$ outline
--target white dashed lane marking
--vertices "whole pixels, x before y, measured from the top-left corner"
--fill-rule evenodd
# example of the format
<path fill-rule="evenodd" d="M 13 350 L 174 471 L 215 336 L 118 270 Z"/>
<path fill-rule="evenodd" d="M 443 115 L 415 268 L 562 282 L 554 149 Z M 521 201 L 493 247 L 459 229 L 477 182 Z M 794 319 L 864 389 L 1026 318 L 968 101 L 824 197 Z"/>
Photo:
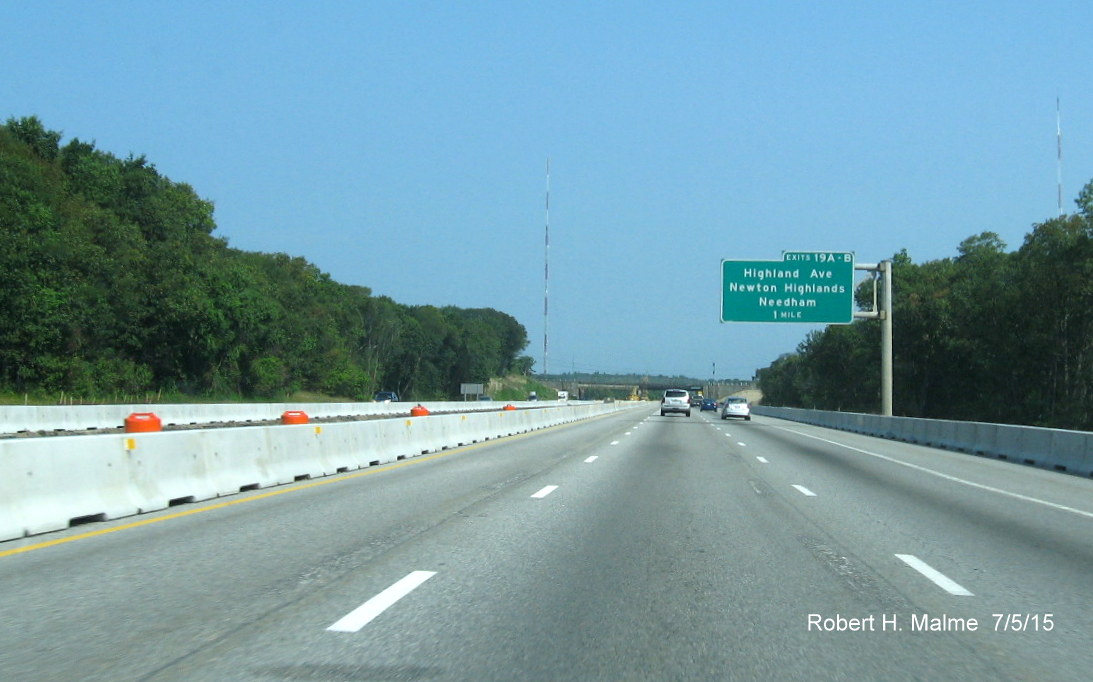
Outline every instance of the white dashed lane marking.
<path fill-rule="evenodd" d="M 595 461 L 598 457 L 599 456 L 591 456 L 584 460 L 585 463 L 591 463 Z"/>
<path fill-rule="evenodd" d="M 540 499 L 544 498 L 556 490 L 559 487 L 556 485 L 549 485 L 544 487 L 537 492 L 530 496 L 536 499 Z"/>
<path fill-rule="evenodd" d="M 328 631 L 353 633 L 357 632 L 380 614 L 437 573 L 430 571 L 414 571 L 367 601 L 335 623 L 327 628 Z"/>
<path fill-rule="evenodd" d="M 902 461 L 898 459 L 851 446 L 838 442 L 792 429 L 776 426 L 775 428 L 817 440 L 860 453 L 960 484 L 1036 504 L 1079 515 L 1088 518 L 1093 518 L 1093 512 L 1075 508 L 1001 489 L 949 475 L 926 467 Z"/>
<path fill-rule="evenodd" d="M 816 494 L 807 488 L 801 485 L 793 484 L 793 487 L 801 493 L 806 496 L 816 496 Z"/>
<path fill-rule="evenodd" d="M 949 593 L 956 596 L 975 596 L 971 592 L 913 555 L 897 554 L 895 556 L 912 568 L 920 573 Z"/>
<path fill-rule="evenodd" d="M 768 460 L 763 457 L 757 455 L 756 459 L 761 463 L 765 464 L 769 463 Z"/>

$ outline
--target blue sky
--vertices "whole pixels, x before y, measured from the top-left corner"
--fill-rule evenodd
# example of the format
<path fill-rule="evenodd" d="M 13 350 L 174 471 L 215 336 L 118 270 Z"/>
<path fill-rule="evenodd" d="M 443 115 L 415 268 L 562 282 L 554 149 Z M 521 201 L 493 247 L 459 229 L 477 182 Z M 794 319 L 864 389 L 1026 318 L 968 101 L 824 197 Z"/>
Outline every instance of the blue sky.
<path fill-rule="evenodd" d="M 963 238 L 991 229 L 1016 250 L 1032 225 L 1057 215 L 1056 97 L 1062 106 L 1064 209 L 1093 176 L 1092 3 L 1086 2 L 358 2 L 48 2 L 8 0 L 0 4 L 0 117 L 37 115 L 47 127 L 119 156 L 144 155 L 172 180 L 188 183 L 216 206 L 217 233 L 238 249 L 302 255 L 340 282 L 362 285 L 402 303 L 496 308 L 514 316 L 529 329 L 529 353 L 543 370 L 545 170 L 551 158 L 549 369 L 747 378 L 799 344 L 812 326 L 719 322 L 721 259 L 778 259 L 783 250 L 855 251 L 859 262 L 875 262 L 905 248 L 916 262 L 953 256 Z"/>

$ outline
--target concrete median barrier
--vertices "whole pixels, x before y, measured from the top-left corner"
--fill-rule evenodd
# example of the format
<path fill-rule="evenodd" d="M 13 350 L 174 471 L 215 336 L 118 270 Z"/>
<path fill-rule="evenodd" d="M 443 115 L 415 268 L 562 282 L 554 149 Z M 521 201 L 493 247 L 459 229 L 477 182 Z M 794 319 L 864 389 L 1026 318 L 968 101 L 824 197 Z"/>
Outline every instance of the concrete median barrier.
<path fill-rule="evenodd" d="M 488 402 L 439 402 L 323 403 L 165 404 L 92 405 L 74 406 L 0 406 L 0 434 L 74 432 L 121 429 L 131 414 L 153 412 L 161 419 L 163 427 L 211 424 L 256 424 L 280 422 L 285 412 L 304 412 L 312 420 L 348 419 L 409 414 L 414 407 L 420 405 L 433 413 L 492 412 L 503 408 Z M 540 409 L 554 404 L 540 401 L 514 402 L 518 409 Z"/>
<path fill-rule="evenodd" d="M 318 424 L 275 425 L 217 429 L 3 439 L 0 443 L 0 541 L 67 528 L 76 523 L 108 520 L 255 489 L 326 476 L 593 417 L 639 406 L 643 403 L 588 403 L 562 405 L 545 409 L 503 411 L 499 408 L 481 412 Z"/>
<path fill-rule="evenodd" d="M 975 454 L 1083 476 L 1093 476 L 1093 433 L 1025 426 L 881 416 L 756 405 L 752 409 L 755 414 L 861 433 L 867 435 Z"/>

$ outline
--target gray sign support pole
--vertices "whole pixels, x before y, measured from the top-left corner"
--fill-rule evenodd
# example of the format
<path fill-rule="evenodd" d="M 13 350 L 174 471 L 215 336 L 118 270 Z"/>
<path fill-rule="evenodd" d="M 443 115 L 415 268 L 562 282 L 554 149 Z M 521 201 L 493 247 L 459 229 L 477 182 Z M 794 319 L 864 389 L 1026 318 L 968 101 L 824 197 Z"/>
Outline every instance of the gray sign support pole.
<path fill-rule="evenodd" d="M 881 285 L 882 291 L 878 306 L 876 301 L 877 291 L 874 287 L 874 311 L 858 312 L 854 313 L 855 318 L 881 320 L 881 415 L 886 416 L 893 416 L 893 310 L 892 277 L 893 264 L 891 260 L 886 260 L 876 264 L 856 264 L 854 269 L 879 273 L 882 280 Z"/>
<path fill-rule="evenodd" d="M 892 276 L 893 264 L 891 260 L 881 261 L 884 292 L 882 316 L 882 412 L 883 416 L 893 416 L 893 309 Z"/>

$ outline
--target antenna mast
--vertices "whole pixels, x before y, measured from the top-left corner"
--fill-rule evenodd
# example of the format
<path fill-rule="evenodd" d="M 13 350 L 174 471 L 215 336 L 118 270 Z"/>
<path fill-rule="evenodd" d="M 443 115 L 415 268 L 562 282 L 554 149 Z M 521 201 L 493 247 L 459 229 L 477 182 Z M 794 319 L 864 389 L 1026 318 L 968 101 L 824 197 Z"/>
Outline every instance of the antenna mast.
<path fill-rule="evenodd" d="M 543 375 L 548 374 L 548 350 L 549 276 L 549 260 L 550 246 L 549 223 L 550 197 L 550 158 L 548 157 L 546 163 L 546 191 L 545 214 L 545 237 L 544 260 L 544 322 L 543 345 Z"/>
<path fill-rule="evenodd" d="M 1063 205 L 1062 168 L 1061 120 L 1059 99 L 1057 96 L 1057 173 L 1058 195 L 1058 208 L 1060 217 L 1064 216 Z"/>

